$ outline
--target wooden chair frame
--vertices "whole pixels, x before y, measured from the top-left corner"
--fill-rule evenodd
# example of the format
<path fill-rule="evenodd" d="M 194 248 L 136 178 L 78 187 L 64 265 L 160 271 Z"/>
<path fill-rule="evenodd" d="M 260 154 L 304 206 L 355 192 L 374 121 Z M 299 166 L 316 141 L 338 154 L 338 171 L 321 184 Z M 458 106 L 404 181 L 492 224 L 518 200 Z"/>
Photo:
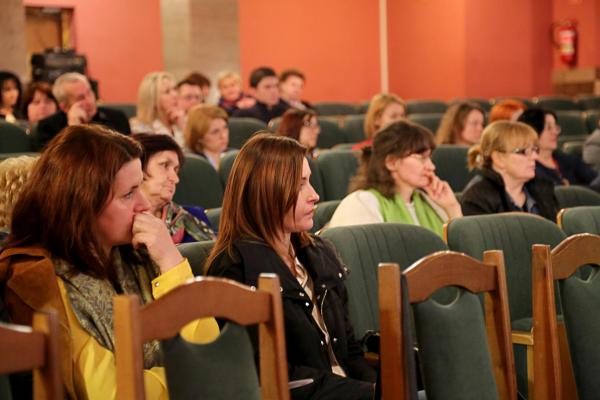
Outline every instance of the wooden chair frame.
<path fill-rule="evenodd" d="M 580 267 L 587 264 L 593 264 L 600 265 L 600 236 L 585 233 L 570 236 L 552 250 L 546 245 L 533 245 L 533 324 L 535 346 L 540 348 L 535 350 L 534 365 L 534 371 L 535 379 L 543 379 L 551 384 L 544 387 L 547 392 L 535 392 L 536 398 L 577 399 L 576 388 L 564 323 L 558 323 L 556 312 L 554 281 L 568 278 Z M 536 390 L 544 390 L 540 388 L 536 386 Z"/>
<path fill-rule="evenodd" d="M 289 396 L 287 362 L 282 304 L 278 277 L 273 274 L 260 274 L 258 290 L 227 279 L 208 277 L 199 277 L 190 283 L 177 287 L 159 299 L 145 306 L 140 306 L 138 296 L 119 296 L 114 298 L 115 328 L 115 351 L 117 370 L 117 399 L 140 400 L 145 399 L 143 373 L 143 361 L 142 344 L 151 340 L 161 340 L 175 336 L 183 326 L 192 321 L 206 317 L 223 318 L 244 326 L 259 323 L 260 362 L 260 379 L 262 398 L 288 400 Z"/>
<path fill-rule="evenodd" d="M 32 327 L 4 323 L 0 323 L 0 374 L 4 374 L 24 371 L 33 370 L 33 389 L 34 399 L 64 400 L 64 390 L 62 381 L 59 330 L 58 318 L 55 310 L 34 313 Z"/>
<path fill-rule="evenodd" d="M 487 337 L 500 399 L 508 399 L 515 400 L 517 391 L 514 368 L 514 359 L 510 337 L 510 322 L 503 256 L 501 251 L 485 251 L 483 263 L 464 254 L 448 251 L 441 251 L 419 260 L 403 273 L 397 264 L 378 264 L 381 337 L 381 366 L 382 392 L 385 399 L 401 399 L 409 398 L 406 372 L 404 346 L 402 332 L 402 319 L 407 317 L 402 314 L 401 300 L 402 296 L 400 282 L 401 274 L 405 275 L 408 285 L 408 297 L 410 304 L 426 300 L 438 289 L 448 286 L 460 286 L 474 293 L 485 292 L 485 313 Z"/>

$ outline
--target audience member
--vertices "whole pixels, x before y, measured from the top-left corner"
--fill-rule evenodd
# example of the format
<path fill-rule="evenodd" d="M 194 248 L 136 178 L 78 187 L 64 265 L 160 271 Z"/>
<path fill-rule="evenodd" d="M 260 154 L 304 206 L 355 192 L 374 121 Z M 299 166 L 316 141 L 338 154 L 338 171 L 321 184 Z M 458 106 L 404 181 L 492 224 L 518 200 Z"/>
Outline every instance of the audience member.
<path fill-rule="evenodd" d="M 356 177 L 351 181 L 350 193 L 340 204 L 331 219 L 329 227 L 386 222 L 398 222 L 422 226 L 431 230 L 441 236 L 443 225 L 448 219 L 462 216 L 461 208 L 448 183 L 439 179 L 435 174 L 435 166 L 431 159 L 431 154 L 435 147 L 435 140 L 433 135 L 428 129 L 408 121 L 399 121 L 389 125 L 379 132 L 374 139 L 372 148 L 363 148 L 363 161 Z"/>
<path fill-rule="evenodd" d="M 536 176 L 535 163 L 538 158 L 538 137 L 535 131 L 527 125 L 519 122 L 497 121 L 486 127 L 482 134 L 481 143 L 475 145 L 469 149 L 468 158 L 469 169 L 478 169 L 479 174 L 470 181 L 461 198 L 461 204 L 464 215 L 490 214 L 513 211 L 530 212 L 554 221 L 557 213 L 557 203 L 554 195 L 553 184 L 544 178 Z"/>
<path fill-rule="evenodd" d="M 309 108 L 313 108 L 311 104 L 301 99 L 305 82 L 305 75 L 300 71 L 293 69 L 287 69 L 280 74 L 279 81 L 279 86 L 281 99 L 290 107 L 296 108 L 302 110 Z"/>
<path fill-rule="evenodd" d="M 527 107 L 522 101 L 514 99 L 507 99 L 501 101 L 497 103 L 491 108 L 489 116 L 489 123 L 501 120 L 517 121 L 519 117 Z"/>
<path fill-rule="evenodd" d="M 240 76 L 233 72 L 222 72 L 218 78 L 217 83 L 220 94 L 218 105 L 222 108 L 231 116 L 236 110 L 248 108 L 254 106 L 256 102 L 254 98 L 243 93 L 242 88 L 242 82 Z"/>
<path fill-rule="evenodd" d="M 10 230 L 12 211 L 17 200 L 25 183 L 28 179 L 38 157 L 24 155 L 22 156 L 8 158 L 0 162 L 0 243 L 6 239 Z"/>
<path fill-rule="evenodd" d="M 312 158 L 316 158 L 317 154 L 317 143 L 320 132 L 320 127 L 318 122 L 316 113 L 310 109 L 303 110 L 292 108 L 286 111 L 283 115 L 279 126 L 277 130 L 278 135 L 290 137 L 296 140 L 308 149 L 309 154 Z"/>
<path fill-rule="evenodd" d="M 79 125 L 68 127 L 48 145 L 38 161 L 14 208 L 10 236 L 0 256 L 0 281 L 4 288 L 4 300 L 13 322 L 30 326 L 33 313 L 52 306 L 59 314 L 62 375 L 68 398 L 102 399 L 114 396 L 116 384 L 113 321 L 113 297 L 119 294 L 137 294 L 143 303 L 148 303 L 193 277 L 190 265 L 181 255 L 172 241 L 164 222 L 149 213 L 150 205 L 140 187 L 143 176 L 140 158 L 142 153 L 139 143 L 130 138 L 99 126 Z M 144 378 L 147 398 L 158 399 L 168 397 L 163 368 L 156 368 L 161 361 L 157 342 L 144 345 Z M 196 341 L 212 341 L 218 334 L 218 327 L 214 319 L 206 318 L 184 329 L 183 336 Z"/>
<path fill-rule="evenodd" d="M 44 146 L 62 130 L 68 126 L 91 123 L 103 125 L 123 134 L 130 134 L 130 128 L 127 118 L 123 112 L 110 108 L 97 106 L 95 95 L 86 76 L 76 72 L 68 72 L 58 77 L 53 86 L 53 94 L 59 106 L 59 111 L 49 117 L 39 120 L 37 130 L 37 143 L 40 147 Z"/>
<path fill-rule="evenodd" d="M 354 150 L 359 150 L 367 146 L 371 146 L 374 138 L 379 131 L 391 123 L 403 119 L 406 115 L 406 104 L 401 98 L 394 94 L 390 93 L 381 93 L 374 96 L 371 100 L 365 117 L 364 126 L 364 133 L 367 139 L 351 147 Z"/>
<path fill-rule="evenodd" d="M 184 143 L 183 134 L 183 129 L 185 125 L 185 117 L 183 112 L 178 106 L 178 96 L 173 75 L 167 72 L 151 72 L 145 76 L 140 84 L 138 94 L 137 113 L 136 117 L 131 120 L 132 131 L 136 133 L 151 133 L 168 135 L 173 137 L 179 146 L 183 147 Z"/>
<path fill-rule="evenodd" d="M 203 103 L 203 96 L 201 87 L 194 80 L 187 79 L 179 82 L 176 87 L 178 91 L 179 107 L 183 112 L 185 116 L 193 106 Z"/>
<path fill-rule="evenodd" d="M 198 241 L 213 240 L 215 236 L 204 210 L 198 207 L 191 208 L 192 213 L 173 202 L 176 186 L 179 181 L 179 170 L 185 159 L 182 151 L 178 144 L 170 137 L 166 135 L 146 134 L 141 133 L 131 136 L 142 145 L 143 153 L 141 159 L 144 178 L 141 187 L 143 193 L 150 203 L 150 213 L 165 222 L 174 244 Z"/>
<path fill-rule="evenodd" d="M 21 117 L 19 107 L 22 93 L 20 80 L 14 73 L 7 71 L 0 71 L 0 91 L 1 95 L 0 112 L 0 119 L 10 123 L 16 123 Z"/>
<path fill-rule="evenodd" d="M 52 86 L 45 82 L 32 82 L 24 92 L 22 103 L 21 112 L 22 116 L 29 122 L 30 126 L 36 125 L 38 121 L 47 117 L 57 112 L 58 109 L 58 105 L 52 91 Z"/>
<path fill-rule="evenodd" d="M 474 103 L 464 102 L 459 102 L 450 106 L 444 115 L 436 134 L 436 138 L 437 144 L 453 144 L 466 146 L 470 146 L 479 143 L 484 125 L 484 110 L 478 105 Z"/>
<path fill-rule="evenodd" d="M 250 78 L 250 83 L 251 93 L 256 100 L 256 104 L 248 108 L 236 110 L 232 115 L 234 117 L 248 117 L 258 119 L 267 123 L 272 119 L 281 116 L 288 107 L 280 98 L 278 86 L 278 79 L 274 70 L 268 67 L 259 67 L 252 71 Z"/>
<path fill-rule="evenodd" d="M 209 78 L 203 74 L 199 72 L 192 72 L 183 79 L 185 80 L 195 82 L 195 84 L 201 88 L 202 96 L 202 103 L 206 103 L 210 95 L 211 82 Z"/>
<path fill-rule="evenodd" d="M 215 169 L 219 170 L 220 161 L 223 156 L 230 148 L 228 147 L 229 139 L 228 117 L 226 112 L 218 106 L 207 106 L 197 106 L 191 109 L 189 114 L 185 132 L 186 147 L 191 151 L 207 159 Z"/>
<path fill-rule="evenodd" d="M 219 236 L 207 262 L 208 274 L 232 279 L 256 287 L 260 273 L 276 273 L 280 278 L 286 337 L 289 380 L 299 384 L 291 390 L 292 399 L 373 399 L 376 374 L 365 361 L 361 347 L 355 339 L 348 315 L 347 294 L 344 282 L 348 272 L 330 243 L 319 237 L 306 233 L 312 226 L 315 205 L 319 198 L 309 182 L 310 168 L 305 158 L 306 148 L 289 138 L 267 134 L 256 134 L 244 145 L 236 159 L 224 197 Z"/>
<path fill-rule="evenodd" d="M 583 160 L 589 165 L 597 172 L 600 172 L 600 118 L 598 121 L 598 126 L 586 140 L 583 147 Z"/>
<path fill-rule="evenodd" d="M 531 126 L 539 136 L 539 155 L 536 161 L 536 175 L 547 179 L 551 181 L 556 185 L 586 185 L 591 187 L 596 190 L 600 190 L 600 181 L 597 173 L 578 156 L 571 154 L 567 154 L 558 148 L 558 137 L 561 131 L 561 127 L 557 123 L 557 119 L 556 114 L 552 111 L 536 108 L 532 108 L 523 112 L 519 118 L 519 121 Z"/>

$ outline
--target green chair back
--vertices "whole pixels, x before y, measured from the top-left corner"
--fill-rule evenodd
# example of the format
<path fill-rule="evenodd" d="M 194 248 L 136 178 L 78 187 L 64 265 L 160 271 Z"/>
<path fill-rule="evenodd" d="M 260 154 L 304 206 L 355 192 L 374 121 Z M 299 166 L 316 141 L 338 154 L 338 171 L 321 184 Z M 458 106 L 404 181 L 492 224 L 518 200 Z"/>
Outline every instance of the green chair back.
<path fill-rule="evenodd" d="M 416 113 L 414 114 L 409 114 L 407 118 L 411 121 L 427 128 L 433 133 L 435 134 L 438 128 L 442 118 L 444 114 L 440 113 L 430 113 L 420 114 Z"/>
<path fill-rule="evenodd" d="M 220 207 L 223 199 L 223 187 L 216 170 L 212 166 L 209 161 L 199 156 L 191 155 L 185 155 L 185 162 L 182 167 L 179 174 L 180 181 L 177 186 L 174 201 L 179 204 L 200 206 L 206 208 L 213 208 Z"/>
<path fill-rule="evenodd" d="M 128 119 L 130 119 L 136 116 L 137 109 L 137 105 L 134 103 L 103 103 L 102 105 L 106 107 L 116 109 L 124 113 Z"/>
<path fill-rule="evenodd" d="M 332 200 L 318 203 L 314 213 L 313 222 L 314 220 L 313 226 L 310 232 L 316 232 L 320 230 L 330 221 L 333 214 L 339 205 L 342 200 Z"/>
<path fill-rule="evenodd" d="M 252 135 L 258 131 L 267 129 L 267 125 L 262 121 L 257 119 L 243 117 L 245 118 L 231 118 L 228 120 L 229 134 L 229 146 L 240 150 L 243 145 Z"/>
<path fill-rule="evenodd" d="M 33 148 L 31 139 L 23 129 L 16 125 L 4 122 L 0 122 L 0 153 L 21 153 L 33 151 Z"/>
<path fill-rule="evenodd" d="M 582 110 L 599 110 L 600 108 L 600 96 L 588 95 L 584 95 L 586 96 L 579 96 L 577 99 L 577 103 Z"/>
<path fill-rule="evenodd" d="M 227 183 L 228 178 L 234 163 L 236 157 L 240 150 L 232 150 L 224 154 L 219 164 L 219 170 L 218 172 L 223 188 L 225 188 Z"/>
<path fill-rule="evenodd" d="M 446 112 L 448 105 L 446 102 L 439 100 L 430 100 L 424 99 L 422 100 L 409 100 L 406 102 L 407 106 L 406 113 L 407 115 L 414 114 L 429 114 L 433 113 L 442 114 Z"/>
<path fill-rule="evenodd" d="M 600 206 L 600 194 L 588 188 L 580 186 L 571 185 L 567 186 L 556 186 L 554 190 L 559 209 L 576 207 L 581 206 Z"/>
<path fill-rule="evenodd" d="M 319 196 L 321 202 L 325 197 L 324 189 L 324 185 L 320 170 L 317 161 L 307 156 L 307 160 L 311 171 L 310 179 L 309 180 L 312 186 Z"/>
<path fill-rule="evenodd" d="M 356 173 L 359 163 L 358 156 L 352 150 L 333 150 L 324 152 L 317 157 L 317 162 L 321 175 L 324 188 L 324 201 L 333 200 L 340 200 L 348 194 L 348 189 L 350 180 Z"/>
<path fill-rule="evenodd" d="M 318 115 L 323 116 L 344 115 L 348 115 L 357 114 L 357 106 L 351 103 L 337 102 L 318 102 L 313 105 Z"/>
<path fill-rule="evenodd" d="M 346 138 L 346 142 L 351 143 L 356 143 L 365 140 L 364 125 L 365 115 L 361 114 L 362 115 L 352 115 L 347 117 L 344 121 L 343 131 L 344 131 Z"/>
<path fill-rule="evenodd" d="M 580 110 L 580 108 L 576 102 L 572 98 L 565 96 L 539 96 L 535 105 L 539 107 L 555 111 L 561 111 Z"/>
<path fill-rule="evenodd" d="M 588 129 L 586 124 L 585 115 L 582 111 L 557 111 L 557 124 L 561 126 L 560 142 L 571 141 L 575 139 L 585 140 L 588 135 Z"/>
<path fill-rule="evenodd" d="M 586 125 L 589 133 L 591 133 L 595 130 L 598 129 L 598 122 L 600 118 L 600 107 L 599 109 L 586 111 Z"/>
<path fill-rule="evenodd" d="M 570 142 L 565 142 L 562 144 L 562 148 L 565 153 L 569 154 L 574 155 L 580 158 L 582 157 L 583 147 L 584 142 L 580 141 L 568 141 Z"/>
<path fill-rule="evenodd" d="M 568 237 L 569 236 L 581 233 L 589 233 L 597 235 L 600 235 L 600 206 L 581 206 L 561 210 L 559 217 L 559 223 L 562 229 Z"/>
<path fill-rule="evenodd" d="M 346 282 L 349 298 L 349 310 L 350 318 L 354 326 L 356 337 L 361 338 L 367 330 L 379 330 L 379 315 L 377 269 L 379 263 L 384 262 L 398 263 L 401 269 L 405 269 L 419 259 L 436 251 L 447 250 L 446 246 L 440 238 L 432 232 L 422 227 L 407 224 L 389 223 L 374 224 L 337 227 L 325 230 L 321 236 L 331 241 L 336 248 L 342 260 L 349 269 L 350 273 Z"/>
<path fill-rule="evenodd" d="M 468 183 L 475 175 L 475 171 L 469 171 L 467 167 L 467 156 L 468 148 L 464 146 L 452 145 L 439 145 L 434 151 L 432 155 L 432 160 L 436 167 L 436 174 L 443 180 L 448 182 L 454 192 L 462 192 Z"/>
<path fill-rule="evenodd" d="M 205 262 L 213 248 L 215 243 L 214 241 L 204 241 L 198 242 L 184 243 L 177 246 L 178 249 L 183 257 L 187 258 L 190 265 L 195 276 L 200 276 L 204 275 L 204 266 Z"/>
<path fill-rule="evenodd" d="M 340 128 L 339 123 L 335 120 L 329 119 L 326 117 L 318 117 L 318 122 L 320 126 L 321 130 L 318 139 L 317 143 L 317 147 L 321 149 L 329 149 L 337 144 L 346 142 L 346 137 Z"/>
<path fill-rule="evenodd" d="M 218 233 L 222 208 L 220 207 L 218 208 L 214 208 L 206 210 L 206 214 L 214 230 L 214 231 Z"/>

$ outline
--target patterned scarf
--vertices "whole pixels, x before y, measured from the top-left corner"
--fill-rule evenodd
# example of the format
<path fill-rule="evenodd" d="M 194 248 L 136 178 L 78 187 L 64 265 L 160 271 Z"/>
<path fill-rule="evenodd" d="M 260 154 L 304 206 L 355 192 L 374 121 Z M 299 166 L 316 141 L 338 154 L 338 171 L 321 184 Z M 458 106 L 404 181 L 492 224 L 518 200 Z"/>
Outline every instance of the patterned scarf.
<path fill-rule="evenodd" d="M 200 220 L 180 206 L 179 206 L 172 202 L 171 202 L 163 208 L 162 218 L 165 222 L 175 244 L 181 243 L 184 239 L 186 233 L 197 241 L 215 240 L 215 235 L 211 228 L 203 221 Z"/>
<path fill-rule="evenodd" d="M 99 279 L 77 271 L 76 267 L 61 259 L 53 259 L 56 274 L 63 280 L 73 311 L 84 330 L 97 340 L 99 344 L 114 353 L 113 304 L 113 297 L 119 294 L 110 281 L 106 279 Z M 148 255 L 140 252 L 134 254 L 135 261 L 128 264 L 122 258 L 120 250 L 116 248 L 111 255 L 111 263 L 122 293 L 138 295 L 143 305 L 152 301 L 151 281 L 159 275 L 159 269 L 150 259 Z M 144 368 L 148 369 L 161 364 L 160 359 L 158 341 L 144 343 Z"/>

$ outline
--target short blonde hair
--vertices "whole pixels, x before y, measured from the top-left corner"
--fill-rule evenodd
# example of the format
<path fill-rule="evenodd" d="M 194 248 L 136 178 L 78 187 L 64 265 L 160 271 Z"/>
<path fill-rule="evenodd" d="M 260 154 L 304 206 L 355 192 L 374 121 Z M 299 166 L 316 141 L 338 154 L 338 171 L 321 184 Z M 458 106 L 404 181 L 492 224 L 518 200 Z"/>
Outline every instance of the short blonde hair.
<path fill-rule="evenodd" d="M 376 122 L 381 116 L 387 107 L 391 104 L 400 104 L 406 111 L 406 103 L 398 96 L 392 93 L 381 93 L 374 96 L 371 100 L 365 117 L 364 128 L 364 132 L 367 139 L 372 139 L 377 131 L 383 127 L 376 126 Z"/>
<path fill-rule="evenodd" d="M 29 179 L 32 170 L 39 156 L 20 156 L 8 158 L 0 162 L 0 229 L 10 229 L 12 213 L 15 204 L 20 194 L 25 182 Z"/>
<path fill-rule="evenodd" d="M 201 143 L 201 140 L 208 131 L 211 122 L 215 119 L 224 119 L 227 123 L 228 116 L 225 110 L 217 106 L 211 105 L 199 105 L 192 107 L 188 113 L 188 117 L 184 133 L 185 137 L 185 143 L 187 148 L 194 152 L 202 152 L 203 150 Z"/>
<path fill-rule="evenodd" d="M 136 117 L 139 122 L 149 125 L 158 117 L 159 97 L 159 91 L 160 83 L 165 79 L 172 81 L 175 85 L 175 78 L 171 73 L 162 71 L 163 72 L 152 72 L 147 74 L 142 80 L 139 87 L 138 92 L 137 112 Z"/>
<path fill-rule="evenodd" d="M 492 152 L 506 152 L 514 148 L 538 144 L 538 135 L 531 127 L 523 123 L 502 120 L 491 123 L 483 131 L 480 143 L 471 147 L 468 152 L 468 166 L 470 170 L 488 168 L 492 168 Z"/>
<path fill-rule="evenodd" d="M 242 81 L 240 75 L 234 72 L 230 71 L 224 71 L 220 73 L 219 72 L 217 79 L 217 87 L 220 88 L 222 82 L 227 79 L 231 78 L 235 79 L 241 86 Z"/>

